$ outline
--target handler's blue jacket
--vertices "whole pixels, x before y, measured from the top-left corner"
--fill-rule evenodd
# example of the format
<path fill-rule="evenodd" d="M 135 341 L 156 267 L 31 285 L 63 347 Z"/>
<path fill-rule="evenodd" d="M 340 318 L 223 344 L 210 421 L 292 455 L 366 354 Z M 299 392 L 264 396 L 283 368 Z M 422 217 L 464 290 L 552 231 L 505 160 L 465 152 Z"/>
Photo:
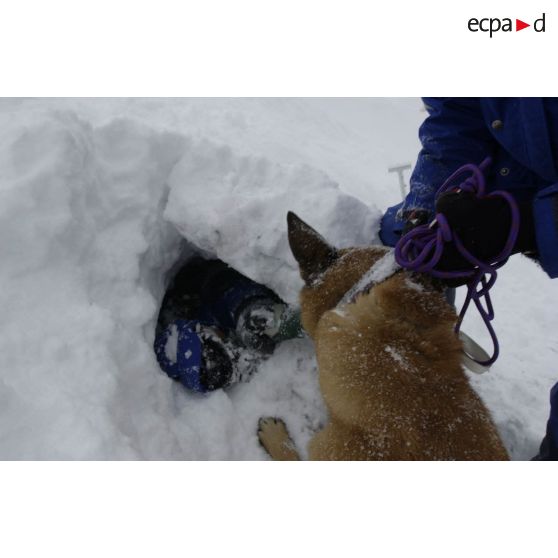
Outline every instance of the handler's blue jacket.
<path fill-rule="evenodd" d="M 507 190 L 520 201 L 532 200 L 539 262 L 550 277 L 558 277 L 558 98 L 424 98 L 428 116 L 418 131 L 422 148 L 410 180 L 410 192 L 403 203 L 388 209 L 382 220 L 380 236 L 385 244 L 393 246 L 399 238 L 403 227 L 403 213 L 418 207 L 434 213 L 435 193 L 449 175 L 465 163 L 479 164 L 486 156 L 492 156 L 493 163 L 487 178 L 487 191 Z"/>

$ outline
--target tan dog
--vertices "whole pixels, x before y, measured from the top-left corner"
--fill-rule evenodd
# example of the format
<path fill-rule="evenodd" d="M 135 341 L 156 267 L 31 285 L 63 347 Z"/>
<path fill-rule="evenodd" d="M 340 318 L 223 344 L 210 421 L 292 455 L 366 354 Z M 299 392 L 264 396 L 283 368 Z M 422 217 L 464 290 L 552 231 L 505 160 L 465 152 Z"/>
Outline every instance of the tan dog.
<path fill-rule="evenodd" d="M 300 295 L 303 326 L 315 342 L 321 391 L 329 413 L 329 424 L 309 442 L 309 458 L 315 460 L 505 460 L 508 456 L 487 410 L 470 385 L 461 365 L 461 345 L 454 333 L 455 313 L 431 279 L 399 271 L 357 296 L 355 300 L 340 303 L 346 294 L 388 250 L 382 247 L 352 248 L 338 251 L 292 212 L 288 214 L 289 243 L 306 284 Z M 300 459 L 283 421 L 273 418 L 261 418 L 258 435 L 263 446 L 274 459 L 285 460 Z"/>

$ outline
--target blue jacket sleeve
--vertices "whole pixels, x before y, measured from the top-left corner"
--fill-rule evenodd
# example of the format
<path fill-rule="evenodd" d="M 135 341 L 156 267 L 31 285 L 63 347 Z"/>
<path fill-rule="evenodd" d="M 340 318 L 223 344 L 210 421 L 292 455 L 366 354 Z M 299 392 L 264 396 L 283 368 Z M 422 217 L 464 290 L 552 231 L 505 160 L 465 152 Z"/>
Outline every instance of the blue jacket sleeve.
<path fill-rule="evenodd" d="M 419 129 L 419 137 L 422 147 L 410 180 L 410 191 L 403 203 L 388 208 L 381 220 L 379 235 L 382 242 L 389 246 L 395 246 L 401 235 L 404 224 L 404 213 L 417 209 L 423 209 L 433 214 L 435 206 L 435 194 L 446 179 L 461 166 L 468 163 L 479 163 L 494 151 L 495 143 L 484 120 L 479 98 L 422 98 L 428 115 Z"/>
<path fill-rule="evenodd" d="M 558 278 L 558 184 L 554 184 L 538 192 L 533 201 L 533 208 L 538 259 L 545 272 L 552 278 Z"/>
<path fill-rule="evenodd" d="M 436 192 L 446 179 L 458 168 L 467 163 L 479 164 L 487 156 L 493 153 L 495 142 L 485 122 L 479 98 L 423 98 L 428 116 L 419 129 L 419 137 L 422 147 L 410 180 L 410 191 L 405 200 L 403 207 L 403 212 L 415 209 L 424 209 L 433 213 L 434 209 Z"/>
<path fill-rule="evenodd" d="M 551 407 L 550 416 L 547 425 L 546 435 L 543 440 L 538 455 L 533 458 L 533 460 L 547 460 L 558 461 L 558 383 L 553 386 L 551 390 L 550 401 Z"/>

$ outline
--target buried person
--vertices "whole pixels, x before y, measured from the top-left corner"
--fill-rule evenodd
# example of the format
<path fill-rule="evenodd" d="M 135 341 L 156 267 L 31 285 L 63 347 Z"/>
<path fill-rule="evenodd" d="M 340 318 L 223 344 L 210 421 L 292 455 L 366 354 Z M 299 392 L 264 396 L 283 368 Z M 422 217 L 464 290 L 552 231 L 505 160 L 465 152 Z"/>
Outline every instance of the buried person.
<path fill-rule="evenodd" d="M 220 260 L 195 256 L 182 267 L 172 281 L 164 297 L 158 319 L 154 347 L 158 362 L 162 370 L 189 389 L 198 392 L 207 392 L 226 387 L 249 378 L 253 374 L 261 360 L 273 353 L 276 344 L 283 340 L 301 335 L 298 314 L 285 303 L 270 289 L 249 279 Z"/>

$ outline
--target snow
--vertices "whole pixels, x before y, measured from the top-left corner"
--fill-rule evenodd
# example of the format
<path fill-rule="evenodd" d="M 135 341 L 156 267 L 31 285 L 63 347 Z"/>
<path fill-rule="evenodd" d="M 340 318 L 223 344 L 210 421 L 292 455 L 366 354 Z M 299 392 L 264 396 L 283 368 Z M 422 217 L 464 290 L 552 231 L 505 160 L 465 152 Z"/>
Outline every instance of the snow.
<path fill-rule="evenodd" d="M 387 167 L 414 161 L 418 150 L 417 129 L 424 115 L 417 99 L 1 99 L 0 110 L 0 459 L 267 459 L 256 438 L 257 419 L 264 414 L 284 418 L 301 453 L 312 435 L 326 420 L 311 341 L 299 339 L 283 343 L 249 382 L 207 395 L 191 394 L 160 372 L 152 348 L 157 313 L 172 272 L 195 249 L 223 259 L 247 275 L 274 288 L 284 299 L 295 303 L 301 282 L 286 239 L 286 212 L 291 209 L 337 246 L 376 244 L 378 224 L 382 209 L 399 201 L 398 179 Z M 550 281 L 531 261 L 515 256 L 501 272 L 493 294 L 502 355 L 490 373 L 470 379 L 490 408 L 513 458 L 526 459 L 534 453 L 544 431 L 550 386 L 556 381 L 557 321 L 552 302 L 558 295 L 558 283 Z M 482 327 L 472 315 L 463 328 L 478 341 L 485 343 Z"/>
<path fill-rule="evenodd" d="M 415 281 L 413 281 L 409 276 L 405 278 L 405 285 L 409 288 L 415 291 L 420 292 L 424 292 L 424 287 Z"/>
<path fill-rule="evenodd" d="M 276 164 L 263 157 L 237 156 L 228 148 L 205 142 L 193 143 L 169 175 L 170 192 L 163 218 L 175 226 L 182 236 L 200 248 L 217 256 L 257 281 L 270 286 L 286 301 L 296 303 L 301 284 L 298 278 L 298 268 L 290 255 L 286 230 L 286 215 L 288 210 L 294 210 L 303 219 L 311 220 L 313 226 L 329 231 L 333 241 L 341 245 L 348 245 L 355 239 L 362 243 L 374 238 L 377 213 L 359 200 L 340 192 L 338 186 L 326 174 L 304 165 Z M 338 218 L 343 214 L 347 221 Z"/>
<path fill-rule="evenodd" d="M 170 333 L 167 339 L 165 346 L 165 355 L 172 365 L 177 362 L 178 344 L 178 328 L 174 323 L 170 328 Z M 186 358 L 191 358 L 191 351 L 187 351 L 185 354 Z"/>
<path fill-rule="evenodd" d="M 392 250 L 388 250 L 385 255 L 376 262 L 350 290 L 346 293 L 340 302 L 341 305 L 346 304 L 352 301 L 356 295 L 362 291 L 368 291 L 375 285 L 383 281 L 395 273 L 399 268 L 399 267 L 395 260 L 394 251 Z"/>
<path fill-rule="evenodd" d="M 385 352 L 389 354 L 391 358 L 399 364 L 405 364 L 405 360 L 403 356 L 394 348 L 390 346 L 387 346 L 384 348 Z"/>

